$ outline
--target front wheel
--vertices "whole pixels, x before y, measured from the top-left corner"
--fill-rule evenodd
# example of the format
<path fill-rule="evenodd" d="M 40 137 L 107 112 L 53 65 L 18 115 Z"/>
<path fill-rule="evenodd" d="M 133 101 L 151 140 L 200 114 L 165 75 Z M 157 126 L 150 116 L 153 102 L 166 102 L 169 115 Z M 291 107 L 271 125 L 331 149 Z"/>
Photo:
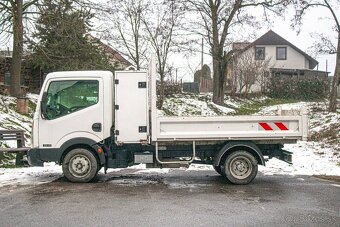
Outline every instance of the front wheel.
<path fill-rule="evenodd" d="M 98 163 L 96 158 L 93 153 L 86 149 L 82 148 L 76 148 L 67 153 L 63 161 L 62 167 L 64 175 L 69 181 L 79 183 L 83 183 L 91 181 L 97 174 L 98 167 Z"/>
<path fill-rule="evenodd" d="M 256 158 L 250 153 L 246 151 L 236 151 L 227 156 L 225 160 L 224 171 L 226 177 L 231 183 L 236 184 L 249 184 L 256 176 L 258 171 L 258 167 Z"/>

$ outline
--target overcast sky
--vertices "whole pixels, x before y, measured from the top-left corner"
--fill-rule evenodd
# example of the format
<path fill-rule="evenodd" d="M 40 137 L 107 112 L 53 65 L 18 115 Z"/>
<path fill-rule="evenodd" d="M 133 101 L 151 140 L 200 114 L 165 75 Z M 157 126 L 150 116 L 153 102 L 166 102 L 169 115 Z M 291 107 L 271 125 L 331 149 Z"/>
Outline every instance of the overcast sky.
<path fill-rule="evenodd" d="M 251 42 L 266 33 L 270 29 L 271 29 L 278 34 L 302 50 L 308 52 L 308 50 L 312 45 L 315 40 L 310 35 L 314 33 L 322 33 L 328 36 L 336 43 L 337 34 L 334 30 L 334 21 L 330 16 L 329 10 L 319 7 L 308 11 L 309 12 L 304 16 L 302 28 L 299 34 L 290 27 L 291 19 L 295 13 L 294 9 L 287 10 L 287 14 L 285 15 L 285 19 L 281 18 L 272 18 L 273 24 L 269 28 L 265 23 L 262 28 L 256 32 L 256 37 L 247 41 Z M 201 56 L 198 54 L 195 56 L 191 57 L 187 60 L 180 54 L 173 54 L 170 59 L 170 63 L 172 63 L 176 69 L 178 67 L 178 78 L 182 78 L 187 81 L 193 80 L 193 75 L 189 69 L 189 63 L 191 69 L 198 69 L 198 65 L 200 67 Z M 319 70 L 326 70 L 326 59 L 327 61 L 327 69 L 330 73 L 330 75 L 334 75 L 335 63 L 335 54 L 331 55 L 316 56 L 316 59 L 319 63 Z M 11 50 L 12 43 L 0 41 L 0 50 L 5 50 L 9 47 Z M 204 63 L 211 66 L 211 56 L 205 54 L 204 59 Z M 236 34 L 234 41 L 245 41 L 241 35 L 238 39 Z M 336 14 L 340 16 L 340 8 L 336 9 Z M 250 27 L 249 34 L 255 33 Z M 208 52 L 208 46 L 204 52 Z"/>

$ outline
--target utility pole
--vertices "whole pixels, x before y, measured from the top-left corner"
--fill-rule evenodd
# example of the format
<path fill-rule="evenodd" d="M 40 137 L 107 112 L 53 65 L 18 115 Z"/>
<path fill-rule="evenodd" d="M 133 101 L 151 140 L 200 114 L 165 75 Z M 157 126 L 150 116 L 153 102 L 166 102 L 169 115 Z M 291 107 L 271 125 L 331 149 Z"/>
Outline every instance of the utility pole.
<path fill-rule="evenodd" d="M 204 48 L 203 43 L 204 39 L 202 37 L 202 41 L 201 52 L 201 70 L 203 67 L 203 54 Z"/>

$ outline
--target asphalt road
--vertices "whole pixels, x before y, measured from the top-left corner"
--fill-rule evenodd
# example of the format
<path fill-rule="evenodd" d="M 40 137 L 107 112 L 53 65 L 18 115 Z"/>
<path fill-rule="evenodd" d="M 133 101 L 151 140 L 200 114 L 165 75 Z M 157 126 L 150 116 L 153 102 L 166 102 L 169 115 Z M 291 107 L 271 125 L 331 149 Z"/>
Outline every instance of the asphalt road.
<path fill-rule="evenodd" d="M 126 170 L 119 172 L 114 172 L 97 177 L 97 182 L 85 184 L 72 184 L 61 178 L 54 182 L 37 185 L 30 185 L 22 187 L 0 187 L 0 226 L 340 226 L 340 183 L 323 180 L 309 176 L 264 176 L 259 173 L 256 179 L 250 185 L 240 186 L 228 184 L 223 178 L 211 171 L 195 171 L 173 170 L 166 174 L 158 173 L 136 173 L 136 170 Z"/>

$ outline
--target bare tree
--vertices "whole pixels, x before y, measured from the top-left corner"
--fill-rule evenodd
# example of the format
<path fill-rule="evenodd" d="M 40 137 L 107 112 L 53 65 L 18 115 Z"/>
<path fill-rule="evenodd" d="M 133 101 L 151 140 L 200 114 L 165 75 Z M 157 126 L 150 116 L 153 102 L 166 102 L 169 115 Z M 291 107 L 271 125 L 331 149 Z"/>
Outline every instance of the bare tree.
<path fill-rule="evenodd" d="M 211 49 L 211 53 L 213 62 L 213 102 L 217 104 L 222 104 L 224 99 L 226 73 L 229 61 L 231 60 L 229 53 L 225 50 L 228 38 L 231 36 L 233 26 L 245 23 L 252 23 L 255 21 L 255 17 L 246 12 L 245 9 L 252 7 L 262 7 L 266 17 L 267 10 L 280 14 L 288 2 L 284 0 L 264 0 L 260 1 L 236 0 L 231 1 L 211 0 L 188 0 L 190 9 L 200 14 L 201 19 L 201 23 L 195 22 L 200 26 L 202 31 L 200 34 L 206 37 Z"/>
<path fill-rule="evenodd" d="M 233 57 L 233 63 L 231 73 L 232 71 L 232 78 L 233 84 L 235 87 L 231 90 L 236 90 L 245 97 L 249 94 L 253 86 L 256 85 L 260 87 L 261 92 L 263 91 L 263 87 L 266 81 L 265 75 L 269 70 L 270 59 L 260 60 L 255 60 L 255 55 L 253 47 L 248 49 L 240 52 L 236 52 Z"/>
<path fill-rule="evenodd" d="M 145 0 L 123 0 L 119 1 L 113 0 L 108 0 L 105 4 L 97 5 L 96 9 L 100 12 L 104 12 L 100 19 L 108 22 L 106 25 L 105 38 L 108 40 L 112 40 L 114 46 L 119 47 L 123 54 L 129 58 L 134 63 L 138 70 L 142 67 L 143 62 L 146 58 L 146 53 L 148 49 L 148 44 L 144 36 L 144 30 L 142 19 L 145 16 L 147 8 L 149 7 L 149 3 Z"/>
<path fill-rule="evenodd" d="M 295 0 L 294 3 L 296 7 L 297 11 L 297 15 L 294 19 L 293 27 L 299 27 L 302 23 L 302 19 L 309 9 L 317 7 L 322 7 L 328 9 L 329 13 L 333 21 L 334 25 L 334 30 L 337 35 L 337 44 L 335 45 L 331 42 L 329 38 L 323 35 L 319 35 L 320 41 L 316 46 L 316 51 L 320 53 L 336 54 L 336 65 L 332 83 L 330 95 L 330 99 L 328 109 L 331 112 L 336 112 L 337 104 L 337 88 L 339 84 L 340 76 L 340 29 L 339 14 L 335 11 L 340 5 L 340 0 L 313 0 L 309 1 L 301 0 Z"/>
<path fill-rule="evenodd" d="M 159 109 L 162 107 L 164 99 L 164 81 L 166 74 L 166 69 L 170 53 L 176 50 L 178 50 L 177 46 L 179 43 L 177 32 L 180 27 L 180 24 L 183 13 L 182 9 L 180 4 L 174 0 L 165 0 L 158 4 L 154 5 L 153 7 L 143 20 L 148 36 L 149 41 L 156 54 L 158 68 L 158 72 L 160 76 L 160 96 L 158 104 Z"/>
<path fill-rule="evenodd" d="M 21 70 L 23 54 L 24 32 L 23 17 L 29 13 L 28 8 L 38 2 L 38 0 L 32 0 L 24 2 L 21 0 L 5 0 L 0 2 L 0 35 L 6 35 L 13 36 L 13 48 L 11 68 L 10 70 L 11 74 L 10 92 L 12 96 L 18 97 L 21 96 L 21 80 L 20 82 L 21 74 Z"/>

